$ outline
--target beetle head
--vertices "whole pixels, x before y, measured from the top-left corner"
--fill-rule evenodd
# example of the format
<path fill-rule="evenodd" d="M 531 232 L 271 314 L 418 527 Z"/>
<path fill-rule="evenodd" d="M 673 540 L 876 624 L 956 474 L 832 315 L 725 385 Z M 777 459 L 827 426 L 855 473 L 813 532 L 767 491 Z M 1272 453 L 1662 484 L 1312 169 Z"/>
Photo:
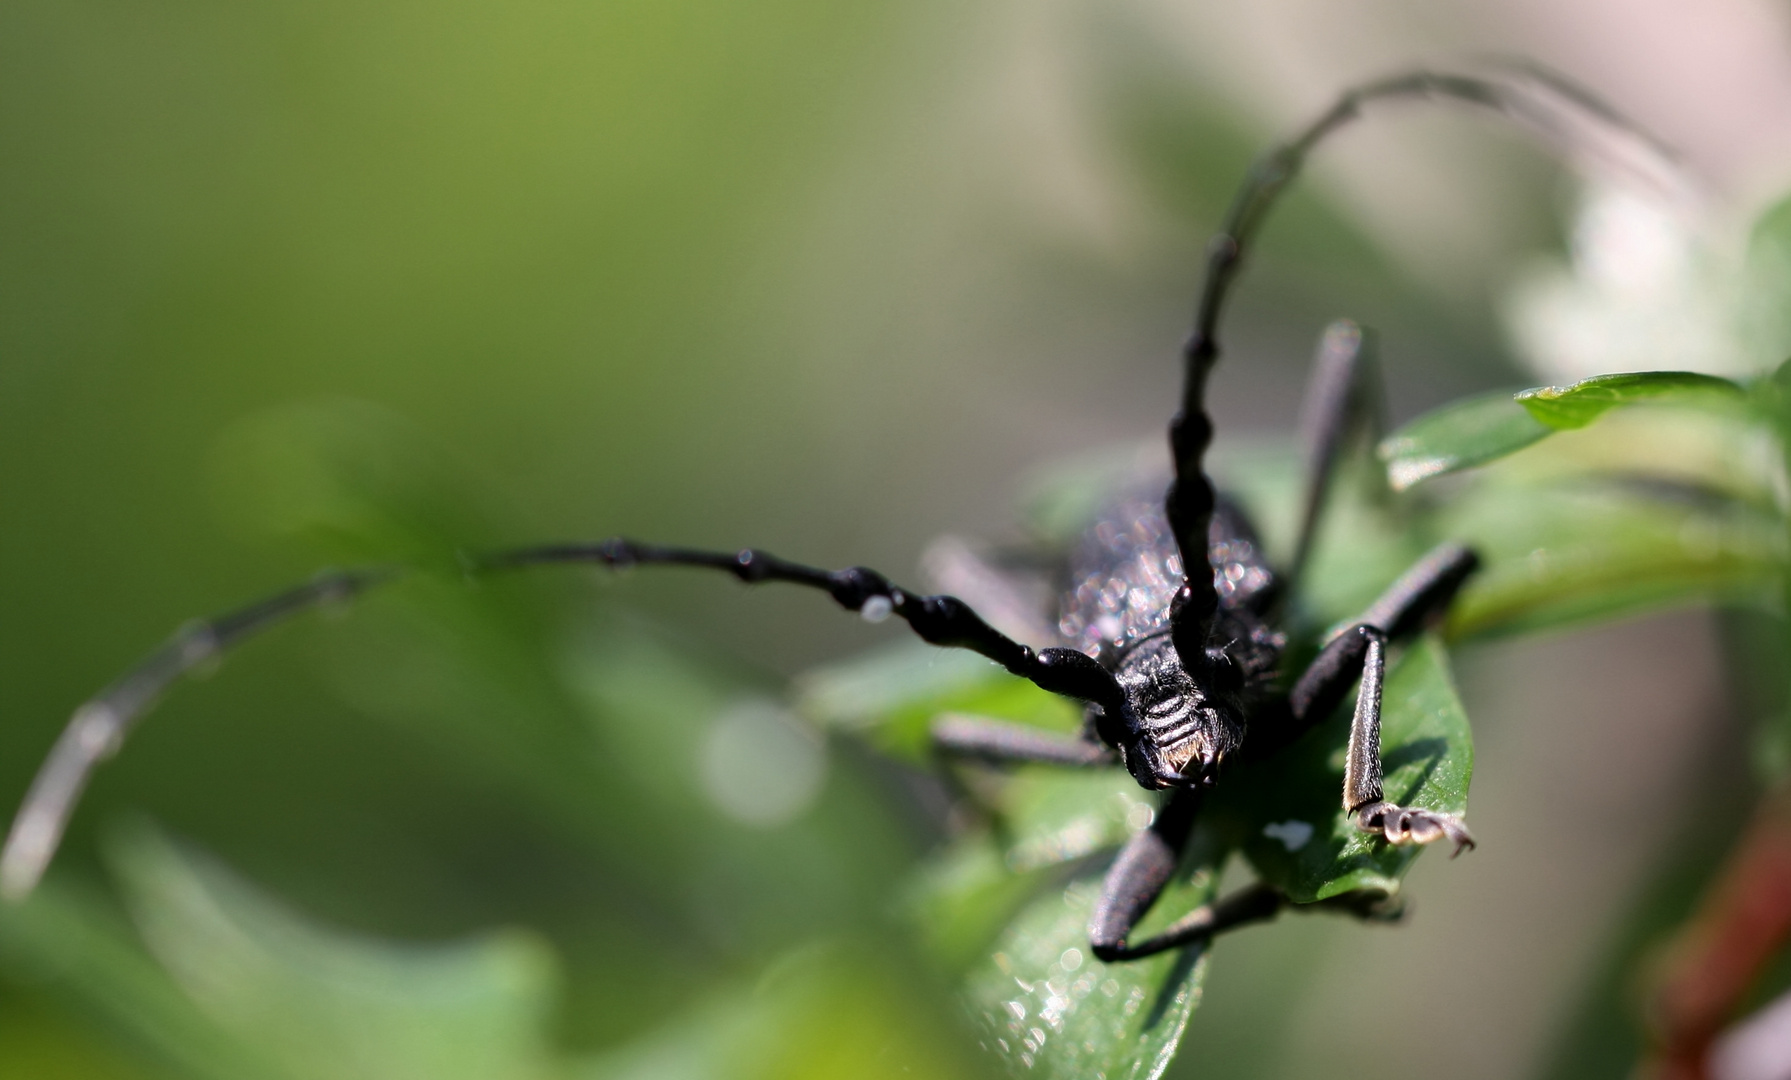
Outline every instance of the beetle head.
<path fill-rule="evenodd" d="M 1125 696 L 1126 714 L 1117 740 L 1127 768 L 1141 785 L 1150 789 L 1211 786 L 1227 757 L 1242 744 L 1244 729 L 1241 710 L 1236 706 L 1231 668 L 1221 653 L 1198 680 L 1187 672 L 1167 634 L 1141 644 L 1123 660 L 1115 674 Z"/>

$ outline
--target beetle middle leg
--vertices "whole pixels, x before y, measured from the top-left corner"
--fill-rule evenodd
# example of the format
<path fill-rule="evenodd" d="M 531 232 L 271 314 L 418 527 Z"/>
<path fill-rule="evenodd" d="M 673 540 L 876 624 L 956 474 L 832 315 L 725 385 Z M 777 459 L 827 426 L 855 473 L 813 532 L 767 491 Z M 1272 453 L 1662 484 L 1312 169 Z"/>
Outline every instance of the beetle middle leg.
<path fill-rule="evenodd" d="M 932 723 L 931 736 L 934 749 L 947 756 L 977 760 L 993 764 L 1036 762 L 1070 767 L 1119 765 L 1118 755 L 1109 747 L 1094 739 L 1052 732 L 1029 725 L 958 714 L 943 714 Z"/>
<path fill-rule="evenodd" d="M 1300 522 L 1294 553 L 1282 577 L 1283 596 L 1293 592 L 1303 577 L 1338 466 L 1353 437 L 1365 432 L 1371 442 L 1378 439 L 1385 425 L 1384 391 L 1369 332 L 1349 320 L 1338 320 L 1325 327 L 1316 350 L 1303 401 L 1299 422 L 1306 458 L 1306 486 L 1302 497 Z"/>

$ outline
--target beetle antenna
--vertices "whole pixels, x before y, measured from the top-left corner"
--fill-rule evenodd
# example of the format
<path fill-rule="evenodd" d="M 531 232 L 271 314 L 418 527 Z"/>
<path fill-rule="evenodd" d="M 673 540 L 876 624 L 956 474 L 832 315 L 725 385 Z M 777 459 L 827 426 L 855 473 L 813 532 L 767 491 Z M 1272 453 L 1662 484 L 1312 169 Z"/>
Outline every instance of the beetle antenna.
<path fill-rule="evenodd" d="M 1360 116 L 1365 106 L 1382 101 L 1409 99 L 1457 102 L 1490 110 L 1537 134 L 1563 156 L 1589 171 L 1619 172 L 1659 187 L 1673 187 L 1673 154 L 1592 93 L 1557 74 L 1531 64 L 1497 62 L 1478 75 L 1414 71 L 1362 84 L 1343 93 L 1329 108 L 1289 139 L 1256 159 L 1210 246 L 1193 331 L 1184 349 L 1184 388 L 1181 406 L 1168 429 L 1176 475 L 1168 488 L 1165 508 L 1186 568 L 1207 566 L 1207 536 L 1216 494 L 1204 470 L 1204 455 L 1214 428 L 1205 403 L 1206 382 L 1221 353 L 1218 321 L 1247 251 L 1271 208 L 1319 143 Z M 1220 598 L 1209 573 L 1188 574 L 1172 605 L 1173 641 L 1186 668 L 1202 668 Z"/>
<path fill-rule="evenodd" d="M 74 807 L 96 766 L 117 752 L 128 733 L 178 677 L 212 662 L 233 645 L 301 611 L 346 600 L 399 574 L 395 567 L 323 572 L 307 583 L 217 617 L 185 625 L 154 652 L 96 696 L 78 707 L 34 780 L 0 852 L 0 896 L 19 900 L 35 888 L 60 842 Z"/>
<path fill-rule="evenodd" d="M 469 577 L 533 566 L 599 564 L 616 570 L 636 566 L 684 566 L 724 571 L 746 583 L 781 582 L 824 591 L 839 605 L 875 622 L 895 615 L 925 642 L 979 653 L 1047 691 L 1100 705 L 1109 730 L 1121 734 L 1130 730 L 1124 691 L 1113 674 L 1084 653 L 1063 647 L 1035 649 L 1005 636 L 959 599 L 908 592 L 865 566 L 829 571 L 789 561 L 759 550 L 713 551 L 637 543 L 618 537 L 598 542 L 535 546 L 462 557 Z M 0 853 L 0 897 L 21 900 L 36 887 L 60 843 L 74 809 L 95 767 L 118 751 L 127 735 L 178 677 L 219 659 L 228 648 L 298 613 L 348 599 L 406 573 L 399 565 L 323 573 L 304 584 L 209 620 L 190 623 L 109 687 L 76 709 L 33 782 Z"/>

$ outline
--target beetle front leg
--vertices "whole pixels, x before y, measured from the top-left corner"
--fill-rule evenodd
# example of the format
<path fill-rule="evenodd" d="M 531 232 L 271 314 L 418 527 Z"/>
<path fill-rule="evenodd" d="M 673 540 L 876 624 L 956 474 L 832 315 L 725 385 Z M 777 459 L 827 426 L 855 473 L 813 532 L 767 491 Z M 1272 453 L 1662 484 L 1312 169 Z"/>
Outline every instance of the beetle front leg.
<path fill-rule="evenodd" d="M 1350 628 L 1324 648 L 1289 696 L 1295 716 L 1316 719 L 1329 713 L 1351 683 L 1360 680 L 1346 752 L 1342 805 L 1363 831 L 1382 834 L 1390 843 L 1429 843 L 1447 836 L 1455 845 L 1455 855 L 1476 843 L 1458 816 L 1393 804 L 1384 799 L 1380 744 L 1381 712 L 1387 633 L 1378 626 L 1364 623 Z"/>
<path fill-rule="evenodd" d="M 1091 951 L 1099 961 L 1112 962 L 1138 959 L 1190 943 L 1248 923 L 1273 918 L 1286 903 L 1283 894 L 1269 886 L 1257 883 L 1192 911 L 1151 938 L 1133 944 L 1129 936 L 1171 880 L 1203 797 L 1199 789 L 1176 789 L 1150 826 L 1134 835 L 1121 850 L 1107 874 L 1089 926 Z"/>
<path fill-rule="evenodd" d="M 1381 833 L 1390 843 L 1429 843 L 1447 836 L 1454 844 L 1454 855 L 1476 844 L 1459 817 L 1423 809 L 1398 806 L 1384 799 L 1380 750 L 1381 702 L 1385 665 L 1385 634 L 1375 627 L 1360 627 L 1365 645 L 1363 667 L 1346 754 L 1343 803 L 1362 831 Z"/>
<path fill-rule="evenodd" d="M 1130 933 L 1155 902 L 1173 874 L 1202 799 L 1200 790 L 1176 789 L 1148 827 L 1134 834 L 1125 844 L 1106 875 L 1089 925 L 1090 947 L 1097 959 L 1107 962 L 1137 958 L 1149 954 L 1127 944 Z"/>

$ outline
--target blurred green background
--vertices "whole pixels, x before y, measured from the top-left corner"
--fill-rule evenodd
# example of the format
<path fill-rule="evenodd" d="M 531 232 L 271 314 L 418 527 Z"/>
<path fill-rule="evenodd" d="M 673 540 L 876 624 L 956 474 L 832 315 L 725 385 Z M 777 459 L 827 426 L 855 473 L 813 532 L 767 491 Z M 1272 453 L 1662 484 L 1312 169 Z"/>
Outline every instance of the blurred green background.
<path fill-rule="evenodd" d="M 920 550 L 941 532 L 1009 538 L 1026 478 L 1055 458 L 1161 436 L 1203 245 L 1251 154 L 1346 83 L 1447 49 L 1523 50 L 1573 72 L 1684 142 L 1725 206 L 1744 207 L 1782 177 L 1789 139 L 1760 117 L 1791 96 L 1778 48 L 1755 45 L 1751 6 L 1712 16 L 1706 51 L 1660 72 L 1675 18 L 1578 5 L 1578 22 L 1510 5 L 1456 21 L 1413 21 L 1409 5 L 702 2 L 245 4 L 14 1 L 0 7 L 0 796 L 13 805 L 69 711 L 180 624 L 344 562 L 401 557 L 442 563 L 456 547 L 615 534 L 726 548 L 751 543 L 824 566 L 866 563 L 912 581 Z M 714 1076 L 976 1075 L 974 1044 L 890 927 L 903 874 L 940 836 L 925 785 L 845 742 L 819 748 L 775 710 L 786 677 L 891 638 L 814 597 L 671 573 L 596 584 L 576 573 L 469 588 L 430 578 L 257 640 L 201 685 L 183 685 L 94 784 L 43 896 L 0 926 L 0 1076 Z M 1526 737 L 1524 687 L 1656 659 L 1674 691 L 1588 691 L 1587 715 L 1641 701 L 1668 734 L 1640 776 L 1722 777 L 1718 736 L 1724 711 L 1708 629 L 1694 616 L 1539 653 L 1516 647 L 1462 660 L 1470 709 L 1485 729 L 1475 827 L 1532 864 L 1423 865 L 1414 888 L 1442 891 L 1436 918 L 1396 934 L 1317 921 L 1221 947 L 1181 1074 L 1296 1075 L 1319 1054 L 1425 1074 L 1510 1075 L 1544 1069 L 1630 888 L 1658 868 L 1648 822 L 1614 822 L 1592 870 L 1495 806 L 1580 780 Z M 1311 341 L 1339 313 L 1380 328 L 1397 418 L 1472 389 L 1521 381 L 1498 316 L 1525 261 L 1560 249 L 1572 188 L 1534 149 L 1484 121 L 1428 112 L 1361 131 L 1285 206 L 1248 278 L 1216 394 L 1221 437 L 1286 438 Z M 1360 976 L 1455 994 L 1451 979 L 1495 991 L 1414 1051 L 1349 1037 L 1329 1008 L 1368 952 L 1385 964 Z M 766 769 L 808 769 L 792 808 L 735 803 L 702 762 L 752 775 L 751 747 L 783 739 Z M 1563 957 L 1541 972 L 1510 956 L 1509 935 L 1535 934 L 1516 906 L 1544 895 L 1592 905 L 1532 950 Z"/>

